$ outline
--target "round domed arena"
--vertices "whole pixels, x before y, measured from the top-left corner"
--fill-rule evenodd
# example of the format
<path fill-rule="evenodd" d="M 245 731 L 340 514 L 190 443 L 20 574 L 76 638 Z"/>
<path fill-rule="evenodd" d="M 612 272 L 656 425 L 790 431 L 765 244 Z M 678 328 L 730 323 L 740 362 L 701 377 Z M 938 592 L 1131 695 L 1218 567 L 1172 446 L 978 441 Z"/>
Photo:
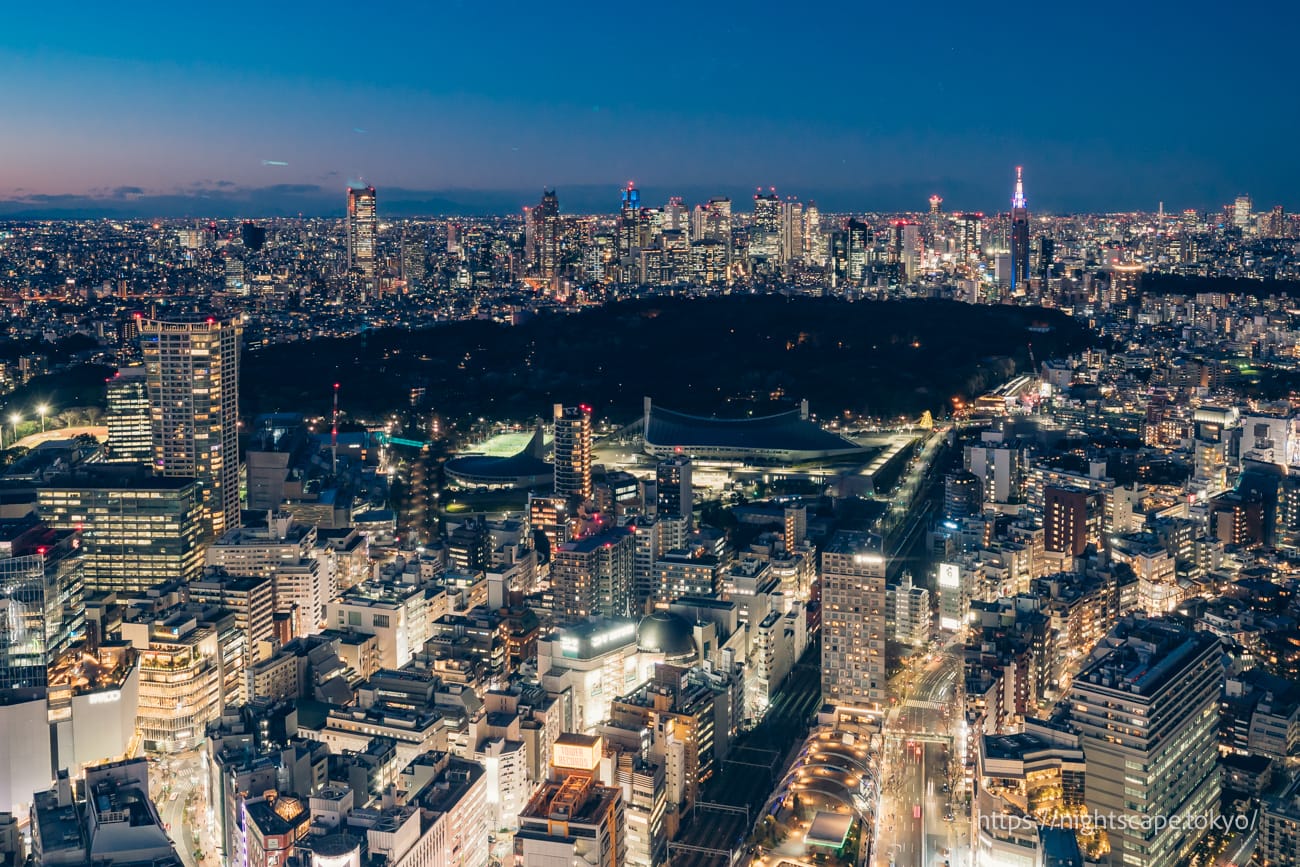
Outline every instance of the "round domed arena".
<path fill-rule="evenodd" d="M 657 611 L 644 617 L 637 627 L 637 651 L 644 653 L 663 654 L 666 662 L 688 664 L 696 658 L 697 654 L 692 626 L 686 618 L 668 611 Z"/>

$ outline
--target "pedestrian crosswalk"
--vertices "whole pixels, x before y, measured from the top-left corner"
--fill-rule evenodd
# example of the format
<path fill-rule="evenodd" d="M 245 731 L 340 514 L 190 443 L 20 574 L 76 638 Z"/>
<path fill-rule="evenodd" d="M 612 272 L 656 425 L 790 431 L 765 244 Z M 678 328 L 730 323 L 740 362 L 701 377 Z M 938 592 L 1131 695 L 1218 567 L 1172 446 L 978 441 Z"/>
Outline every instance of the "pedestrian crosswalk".
<path fill-rule="evenodd" d="M 940 702 L 928 701 L 916 699 L 909 699 L 903 702 L 902 707 L 907 708 L 921 708 L 933 710 L 942 710 L 948 706 Z"/>

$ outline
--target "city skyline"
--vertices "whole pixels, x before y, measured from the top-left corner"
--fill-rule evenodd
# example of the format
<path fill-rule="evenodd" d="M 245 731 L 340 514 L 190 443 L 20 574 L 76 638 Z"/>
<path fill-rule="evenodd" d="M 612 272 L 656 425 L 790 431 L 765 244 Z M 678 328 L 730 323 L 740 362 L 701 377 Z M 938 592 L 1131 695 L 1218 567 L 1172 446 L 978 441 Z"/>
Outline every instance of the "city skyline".
<path fill-rule="evenodd" d="M 1300 120 L 1269 108 L 1287 101 L 1289 78 L 1267 68 L 1285 54 L 1281 26 L 1261 29 L 1243 12 L 1198 16 L 1162 3 L 1128 10 L 1124 19 L 1096 33 L 1063 10 L 1009 9 L 996 16 L 955 6 L 931 15 L 895 8 L 782 18 L 777 39 L 772 17 L 705 9 L 625 21 L 578 7 L 557 23 L 524 6 L 488 17 L 464 6 L 383 14 L 350 27 L 346 7 L 329 4 L 308 16 L 291 6 L 264 10 L 253 26 L 235 16 L 209 20 L 171 11 L 120 22 L 90 6 L 56 25 L 40 11 L 18 12 L 0 40 L 0 72 L 26 86 L 6 89 L 0 108 L 13 122 L 1 134 L 0 217 L 338 214 L 337 190 L 359 177 L 412 206 L 392 213 L 514 213 L 544 186 L 567 191 L 575 212 L 597 210 L 610 190 L 634 177 L 649 202 L 672 195 L 733 195 L 761 184 L 817 201 L 828 211 L 922 209 L 929 194 L 941 194 L 953 209 L 1006 209 L 1006 166 L 1025 165 L 1033 180 L 1035 211 L 1056 213 L 1217 207 L 1242 192 L 1295 209 L 1300 203 L 1300 172 L 1285 153 Z M 632 73 L 604 55 L 605 45 L 645 56 Z M 1228 124 L 1212 106 L 1230 103 L 1247 116 Z M 375 56 L 369 63 L 348 61 L 361 45 Z M 1125 62 L 1099 64 L 1100 50 Z M 1011 57 L 1018 75 L 999 71 Z"/>
<path fill-rule="evenodd" d="M 0 867 L 1300 867 L 1300 167 L 1290 40 L 1300 11 L 1153 0 L 1145 4 L 727 4 L 465 3 L 90 4 L 7 8 L 0 41 L 0 659 Z"/>

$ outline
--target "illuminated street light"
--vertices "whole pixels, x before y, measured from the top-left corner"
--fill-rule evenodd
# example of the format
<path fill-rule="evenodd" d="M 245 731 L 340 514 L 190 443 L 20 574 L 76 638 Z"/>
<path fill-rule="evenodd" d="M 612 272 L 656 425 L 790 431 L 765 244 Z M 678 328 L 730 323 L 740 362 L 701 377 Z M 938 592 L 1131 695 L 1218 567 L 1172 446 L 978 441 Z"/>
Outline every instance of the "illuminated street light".
<path fill-rule="evenodd" d="M 41 421 L 41 430 L 43 434 L 45 431 L 45 419 L 50 407 L 46 404 L 39 404 L 36 409 Z"/>
<path fill-rule="evenodd" d="M 22 420 L 20 415 L 16 413 L 10 414 L 9 421 L 13 427 L 14 437 L 13 443 L 11 443 L 11 446 L 17 442 L 17 426 Z"/>

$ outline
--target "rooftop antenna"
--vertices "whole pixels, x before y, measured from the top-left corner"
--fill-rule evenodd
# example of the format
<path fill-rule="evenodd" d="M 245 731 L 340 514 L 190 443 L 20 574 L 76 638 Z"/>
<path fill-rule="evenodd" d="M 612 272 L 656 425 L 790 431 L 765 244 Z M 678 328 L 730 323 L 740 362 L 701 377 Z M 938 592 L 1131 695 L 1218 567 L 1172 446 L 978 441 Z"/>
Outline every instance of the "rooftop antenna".
<path fill-rule="evenodd" d="M 338 421 L 339 415 L 338 404 L 338 400 L 340 384 L 336 382 L 333 387 L 333 404 L 331 438 L 332 470 L 333 475 L 337 476 L 337 455 L 338 433 Z"/>

